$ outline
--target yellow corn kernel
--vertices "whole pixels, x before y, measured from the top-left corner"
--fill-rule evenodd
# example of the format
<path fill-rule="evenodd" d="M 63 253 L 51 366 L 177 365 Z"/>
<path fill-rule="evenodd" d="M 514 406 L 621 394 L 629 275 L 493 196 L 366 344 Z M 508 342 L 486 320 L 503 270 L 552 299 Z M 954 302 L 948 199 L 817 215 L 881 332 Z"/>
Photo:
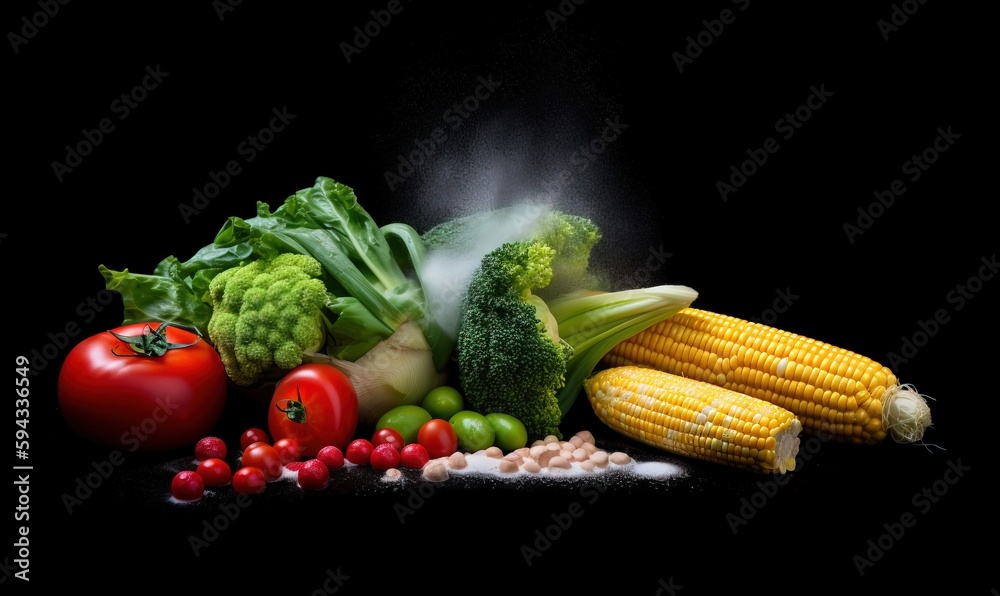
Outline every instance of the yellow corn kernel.
<path fill-rule="evenodd" d="M 794 469 L 802 425 L 791 412 L 768 402 L 710 384 L 645 367 L 623 366 L 598 371 L 585 381 L 584 388 L 591 405 L 600 420 L 619 433 L 640 442 L 675 454 L 765 473 L 783 473 Z"/>
<path fill-rule="evenodd" d="M 786 407 L 800 419 L 806 432 L 830 436 L 836 440 L 864 444 L 878 444 L 890 433 L 897 442 L 919 441 L 932 420 L 926 400 L 909 385 L 901 385 L 891 370 L 867 357 L 836 346 L 762 324 L 693 308 L 686 308 L 670 318 L 643 331 L 612 348 L 601 361 L 606 366 L 640 365 L 714 384 Z M 635 349 L 641 345 L 663 346 L 657 351 Z M 728 364 L 722 367 L 715 366 L 720 361 Z"/>

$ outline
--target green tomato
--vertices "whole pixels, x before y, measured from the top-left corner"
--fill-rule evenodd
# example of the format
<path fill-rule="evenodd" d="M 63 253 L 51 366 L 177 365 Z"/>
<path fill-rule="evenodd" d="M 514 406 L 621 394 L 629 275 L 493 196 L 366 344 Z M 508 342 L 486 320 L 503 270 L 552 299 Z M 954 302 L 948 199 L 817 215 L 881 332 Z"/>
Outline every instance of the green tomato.
<path fill-rule="evenodd" d="M 474 411 L 468 410 L 462 410 L 452 416 L 449 421 L 457 436 L 460 449 L 472 453 L 493 446 L 495 438 L 495 431 L 485 416 Z"/>
<path fill-rule="evenodd" d="M 401 405 L 388 411 L 377 421 L 375 431 L 385 428 L 392 428 L 399 432 L 403 438 L 404 444 L 417 443 L 417 433 L 422 425 L 434 417 L 426 410 L 418 405 Z"/>
<path fill-rule="evenodd" d="M 507 414 L 499 413 L 490 413 L 485 416 L 486 420 L 490 423 L 494 430 L 495 436 L 495 445 L 505 452 L 513 451 L 527 445 L 528 438 L 526 428 L 522 422 L 516 418 Z"/>
<path fill-rule="evenodd" d="M 450 386 L 441 386 L 431 390 L 423 399 L 420 405 L 431 414 L 434 418 L 438 418 L 448 420 L 457 413 L 464 409 L 464 399 L 458 390 Z"/>

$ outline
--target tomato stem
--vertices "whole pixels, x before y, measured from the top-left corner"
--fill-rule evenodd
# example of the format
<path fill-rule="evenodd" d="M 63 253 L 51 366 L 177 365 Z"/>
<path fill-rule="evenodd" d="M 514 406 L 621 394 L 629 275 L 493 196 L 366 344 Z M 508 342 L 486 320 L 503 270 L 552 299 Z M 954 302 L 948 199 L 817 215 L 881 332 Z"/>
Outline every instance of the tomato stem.
<path fill-rule="evenodd" d="M 285 414 L 292 421 L 298 423 L 305 423 L 307 418 L 306 411 L 301 395 L 300 390 L 297 384 L 296 389 L 298 400 L 283 400 L 287 405 L 286 409 L 281 407 L 281 402 L 275 404 L 276 409 Z"/>
<path fill-rule="evenodd" d="M 110 330 L 108 332 L 118 339 L 128 344 L 132 348 L 132 353 L 124 354 L 115 351 L 116 346 L 111 349 L 112 353 L 117 356 L 134 356 L 157 357 L 162 356 L 172 349 L 180 349 L 192 346 L 201 341 L 201 334 L 193 330 L 199 337 L 194 342 L 183 344 L 169 342 L 166 337 L 166 330 L 170 323 L 163 323 L 155 331 L 147 324 L 140 335 L 123 335 Z"/>

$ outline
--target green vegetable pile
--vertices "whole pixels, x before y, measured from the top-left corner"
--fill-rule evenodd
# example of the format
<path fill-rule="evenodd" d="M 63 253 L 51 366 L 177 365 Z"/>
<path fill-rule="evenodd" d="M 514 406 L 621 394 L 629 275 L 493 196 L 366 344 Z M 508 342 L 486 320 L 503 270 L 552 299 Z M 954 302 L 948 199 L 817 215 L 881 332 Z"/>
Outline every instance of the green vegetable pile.
<path fill-rule="evenodd" d="M 293 194 L 274 210 L 258 201 L 255 218 L 229 217 L 211 242 L 184 261 L 168 255 L 148 274 L 99 267 L 107 288 L 121 294 L 125 323 L 159 321 L 198 329 L 219 352 L 231 381 L 238 387 L 272 383 L 303 362 L 326 362 L 345 371 L 357 387 L 363 422 L 373 423 L 395 406 L 417 403 L 432 389 L 448 383 L 461 387 L 471 410 L 484 414 L 502 414 L 521 419 L 532 439 L 561 434 L 558 427 L 582 388 L 582 382 L 614 344 L 690 305 L 697 293 L 681 285 L 606 291 L 600 275 L 590 268 L 590 256 L 602 235 L 591 219 L 535 205 L 508 207 L 447 220 L 420 234 L 405 221 L 380 225 L 363 209 L 351 187 L 321 176 L 312 185 Z"/>

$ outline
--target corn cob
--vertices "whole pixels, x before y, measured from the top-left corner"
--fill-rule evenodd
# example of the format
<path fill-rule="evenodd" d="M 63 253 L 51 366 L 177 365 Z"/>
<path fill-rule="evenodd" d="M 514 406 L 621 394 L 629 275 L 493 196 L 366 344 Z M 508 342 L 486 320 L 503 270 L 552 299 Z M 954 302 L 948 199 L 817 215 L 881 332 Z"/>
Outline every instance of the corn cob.
<path fill-rule="evenodd" d="M 693 308 L 686 308 L 669 319 L 650 327 L 612 348 L 601 361 L 604 366 L 642 365 L 713 384 L 771 402 L 792 411 L 801 421 L 805 432 L 829 436 L 838 441 L 860 444 L 878 444 L 889 434 L 898 442 L 919 441 L 931 422 L 930 410 L 924 398 L 909 385 L 901 385 L 891 370 L 869 358 L 829 344 L 765 325 Z"/>
<path fill-rule="evenodd" d="M 615 431 L 640 442 L 675 454 L 765 473 L 784 473 L 795 468 L 801 424 L 791 412 L 768 402 L 706 383 L 639 366 L 625 366 L 604 369 L 590 376 L 584 383 L 584 390 L 598 418 Z"/>

